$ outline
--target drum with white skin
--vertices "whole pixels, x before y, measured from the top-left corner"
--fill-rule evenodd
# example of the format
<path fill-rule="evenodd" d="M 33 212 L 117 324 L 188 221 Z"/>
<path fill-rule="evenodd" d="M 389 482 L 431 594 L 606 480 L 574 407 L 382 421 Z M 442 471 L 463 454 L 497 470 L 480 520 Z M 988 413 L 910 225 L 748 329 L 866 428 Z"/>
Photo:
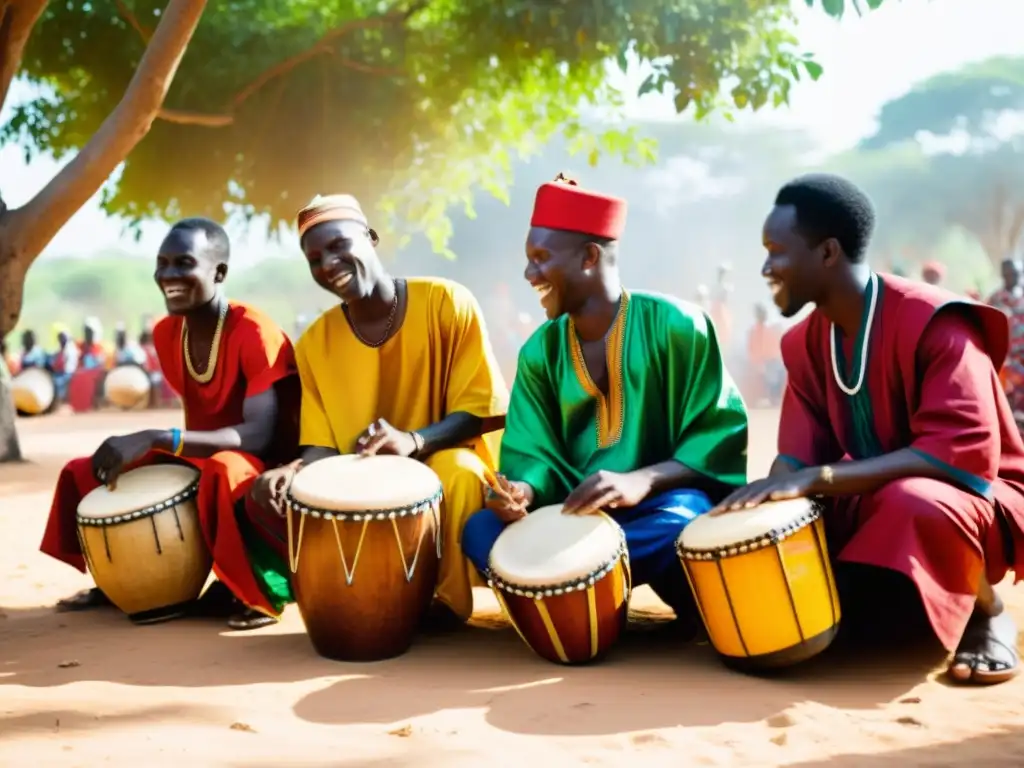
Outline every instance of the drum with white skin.
<path fill-rule="evenodd" d="M 152 382 L 149 374 L 143 367 L 134 363 L 125 363 L 117 366 L 108 371 L 104 378 L 102 388 L 104 401 L 123 410 L 143 409 L 150 404 L 152 389 Z"/>
<path fill-rule="evenodd" d="M 746 672 L 791 666 L 819 654 L 829 646 L 837 633 L 841 614 L 820 511 L 812 501 L 802 498 L 764 503 L 754 508 L 713 516 L 702 515 L 687 525 L 677 542 L 677 549 L 710 639 L 724 663 Z"/>
<path fill-rule="evenodd" d="M 157 464 L 129 470 L 119 477 L 113 491 L 104 485 L 88 493 L 80 502 L 77 512 L 78 535 L 89 569 L 96 584 L 114 604 L 137 623 L 154 623 L 183 615 L 186 605 L 200 596 L 211 571 L 212 559 L 201 530 L 196 500 L 200 473 L 194 467 L 178 464 Z"/>
<path fill-rule="evenodd" d="M 588 662 L 600 658 L 615 644 L 626 623 L 631 581 L 624 530 L 613 519 L 602 513 L 590 515 L 565 515 L 560 504 L 538 509 L 504 529 L 493 547 L 489 560 L 489 583 L 512 623 L 528 646 L 541 657 L 557 663 L 572 664 Z"/>
<path fill-rule="evenodd" d="M 306 466 L 297 473 L 288 492 L 288 540 L 294 594 L 312 644 L 320 656 L 341 661 L 373 661 L 399 656 L 411 646 L 419 625 L 431 603 L 435 590 L 441 553 L 440 507 L 443 487 L 436 473 L 420 461 L 398 456 L 361 456 L 348 455 L 326 458 Z"/>
<path fill-rule="evenodd" d="M 31 367 L 23 370 L 13 377 L 11 383 L 12 396 L 15 408 L 19 415 L 26 416 L 39 416 L 50 412 L 56 407 L 57 393 L 56 387 L 52 373 L 44 368 Z"/>

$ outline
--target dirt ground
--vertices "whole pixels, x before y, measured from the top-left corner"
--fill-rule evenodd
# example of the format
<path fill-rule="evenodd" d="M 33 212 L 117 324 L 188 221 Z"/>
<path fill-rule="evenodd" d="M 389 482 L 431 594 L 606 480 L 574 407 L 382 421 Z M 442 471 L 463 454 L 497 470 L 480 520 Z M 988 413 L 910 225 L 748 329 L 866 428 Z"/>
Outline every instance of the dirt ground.
<path fill-rule="evenodd" d="M 707 644 L 683 645 L 643 631 L 631 632 L 606 662 L 583 668 L 562 668 L 535 658 L 498 616 L 494 599 L 480 590 L 475 625 L 453 633 L 423 636 L 406 655 L 391 661 L 360 665 L 331 662 L 315 655 L 296 609 L 291 607 L 280 625 L 249 633 L 233 634 L 219 623 L 194 620 L 137 628 L 114 610 L 60 616 L 51 610 L 55 600 L 89 584 L 88 578 L 37 552 L 54 482 L 63 460 L 90 452 L 107 434 L 178 423 L 176 412 L 144 414 L 59 415 L 20 422 L 28 464 L 0 467 L 0 764 L 14 766 L 176 765 L 249 767 L 274 766 L 433 766 L 624 765 L 638 761 L 647 766 L 877 766 L 1019 766 L 1024 764 L 1024 680 L 985 690 L 947 687 L 936 676 L 938 658 L 828 655 L 778 679 L 749 678 L 725 670 Z M 774 410 L 752 413 L 751 471 L 763 473 L 771 458 L 778 419 Z M 1019 620 L 1024 620 L 1024 597 L 1004 583 L 1001 589 Z M 642 589 L 635 598 L 638 611 L 649 617 L 660 605 Z"/>

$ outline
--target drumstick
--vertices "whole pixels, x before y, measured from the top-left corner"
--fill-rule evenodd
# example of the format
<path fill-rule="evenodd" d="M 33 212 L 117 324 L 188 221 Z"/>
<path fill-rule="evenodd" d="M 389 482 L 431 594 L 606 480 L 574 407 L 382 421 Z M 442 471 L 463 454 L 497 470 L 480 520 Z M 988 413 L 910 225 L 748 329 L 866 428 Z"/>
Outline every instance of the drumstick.
<path fill-rule="evenodd" d="M 506 489 L 502 479 L 487 467 L 484 467 L 484 477 L 489 487 L 498 495 L 509 501 L 513 501 L 512 497 Z"/>

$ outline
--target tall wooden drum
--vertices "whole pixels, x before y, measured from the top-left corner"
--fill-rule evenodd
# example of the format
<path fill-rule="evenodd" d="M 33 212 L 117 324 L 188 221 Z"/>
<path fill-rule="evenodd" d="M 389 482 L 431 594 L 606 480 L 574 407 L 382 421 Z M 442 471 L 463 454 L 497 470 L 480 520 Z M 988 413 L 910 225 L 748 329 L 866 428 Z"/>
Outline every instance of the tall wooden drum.
<path fill-rule="evenodd" d="M 535 653 L 552 662 L 570 664 L 590 662 L 603 656 L 617 641 L 627 620 L 631 581 L 624 531 L 613 519 L 602 513 L 583 516 L 563 514 L 561 504 L 538 509 L 506 528 L 495 543 L 489 559 L 489 583 L 512 623 L 522 638 Z"/>
<path fill-rule="evenodd" d="M 123 410 L 132 410 L 145 408 L 150 404 L 152 393 L 152 381 L 147 371 L 141 366 L 134 363 L 127 363 L 116 366 L 107 372 L 103 381 L 102 388 L 104 401 Z"/>
<path fill-rule="evenodd" d="M 26 416 L 36 416 L 50 413 L 57 405 L 57 392 L 53 376 L 50 371 L 44 368 L 31 367 L 23 370 L 12 378 L 11 384 L 14 406 L 19 415 Z"/>
<path fill-rule="evenodd" d="M 77 513 L 78 533 L 87 564 L 97 586 L 136 623 L 154 623 L 182 616 L 186 606 L 201 594 L 212 568 L 212 557 L 204 542 L 196 506 L 199 472 L 191 466 L 175 464 L 160 464 L 136 468 L 120 475 L 115 491 L 103 486 L 92 491 L 81 500 Z"/>
<path fill-rule="evenodd" d="M 361 457 L 346 455 L 327 458 L 306 466 L 297 473 L 288 493 L 288 544 L 295 597 L 312 644 L 320 656 L 341 661 L 375 661 L 401 655 L 411 646 L 419 624 L 432 603 L 441 553 L 440 505 L 443 493 L 440 479 L 427 465 L 412 459 L 396 456 Z"/>
<path fill-rule="evenodd" d="M 841 615 L 838 596 L 829 558 L 820 509 L 806 498 L 765 503 L 751 510 L 737 511 L 719 516 L 700 516 L 686 526 L 677 543 L 678 552 L 712 644 L 727 665 L 747 672 L 795 665 L 824 651 L 836 636 Z"/>

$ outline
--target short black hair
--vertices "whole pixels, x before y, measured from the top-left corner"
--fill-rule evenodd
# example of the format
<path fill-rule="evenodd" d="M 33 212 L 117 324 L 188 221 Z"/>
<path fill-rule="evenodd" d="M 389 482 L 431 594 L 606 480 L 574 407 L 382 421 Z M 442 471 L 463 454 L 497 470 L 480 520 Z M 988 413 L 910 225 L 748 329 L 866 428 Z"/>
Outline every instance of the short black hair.
<path fill-rule="evenodd" d="M 218 260 L 222 262 L 228 262 L 230 257 L 230 239 L 224 228 L 213 220 L 203 217 L 191 217 L 180 220 L 172 226 L 170 232 L 203 232 Z"/>
<path fill-rule="evenodd" d="M 868 195 L 848 179 L 833 174 L 809 174 L 795 179 L 784 185 L 776 195 L 775 206 L 793 206 L 796 210 L 797 226 L 804 236 L 816 245 L 829 238 L 836 238 L 849 261 L 859 262 L 864 259 L 875 225 L 875 215 L 874 208 Z"/>

